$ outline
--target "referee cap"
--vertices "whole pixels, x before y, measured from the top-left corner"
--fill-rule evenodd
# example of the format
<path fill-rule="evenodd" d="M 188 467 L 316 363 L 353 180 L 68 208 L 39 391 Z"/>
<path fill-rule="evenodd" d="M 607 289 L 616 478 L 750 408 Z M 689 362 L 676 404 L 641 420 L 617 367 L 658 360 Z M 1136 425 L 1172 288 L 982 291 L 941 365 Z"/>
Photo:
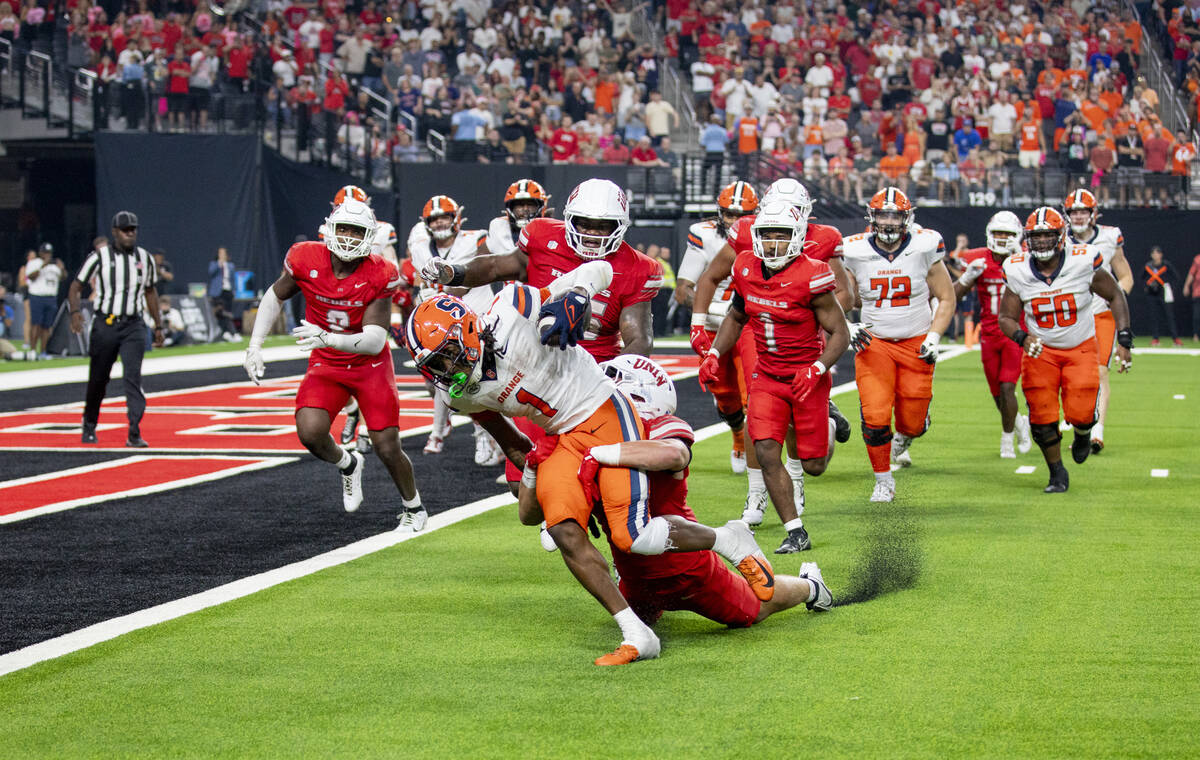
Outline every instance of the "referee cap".
<path fill-rule="evenodd" d="M 113 218 L 112 225 L 113 229 L 122 229 L 130 227 L 138 228 L 138 217 L 132 212 L 123 210 L 116 213 Z"/>

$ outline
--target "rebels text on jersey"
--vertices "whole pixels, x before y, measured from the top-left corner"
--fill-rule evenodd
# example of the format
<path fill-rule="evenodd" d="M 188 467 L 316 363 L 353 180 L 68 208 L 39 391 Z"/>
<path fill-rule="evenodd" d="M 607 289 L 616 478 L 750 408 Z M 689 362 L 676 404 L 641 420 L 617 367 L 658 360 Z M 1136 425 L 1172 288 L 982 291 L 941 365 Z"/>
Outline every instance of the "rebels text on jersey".
<path fill-rule="evenodd" d="M 566 433 L 585 421 L 616 392 L 615 384 L 586 352 L 575 346 L 566 350 L 542 344 L 537 323 L 539 307 L 549 291 L 515 283 L 502 289 L 495 297 L 489 310 L 480 316 L 481 328 L 493 336 L 492 350 L 484 352 L 481 381 L 468 387 L 461 397 L 452 400 L 442 388 L 438 391 L 452 408 L 464 414 L 488 410 L 507 416 L 528 418 L 551 435 Z"/>
<path fill-rule="evenodd" d="M 1057 271 L 1045 277 L 1036 269 L 1036 262 L 1026 251 L 1008 257 L 1003 267 L 1008 287 L 1024 303 L 1025 329 L 1049 347 L 1065 349 L 1073 348 L 1092 338 L 1095 332 L 1095 321 L 1090 310 L 1093 297 L 1091 286 L 1095 271 L 1102 267 L 1103 259 L 1099 250 L 1090 245 L 1075 244 L 1067 246 L 1061 257 Z"/>
<path fill-rule="evenodd" d="M 757 351 L 757 369 L 773 376 L 791 378 L 801 368 L 817 360 L 824 350 L 825 343 L 822 329 L 812 308 L 813 298 L 824 293 L 832 293 L 836 287 L 835 277 L 828 264 L 800 255 L 778 271 L 768 270 L 753 253 L 740 253 L 733 265 L 734 305 L 748 315 Z"/>
<path fill-rule="evenodd" d="M 1118 248 L 1123 248 L 1124 244 L 1123 235 L 1119 227 L 1108 225 L 1095 225 L 1090 239 L 1084 240 L 1076 238 L 1069 232 L 1071 243 L 1094 245 L 1099 251 L 1103 260 L 1102 267 L 1112 275 L 1112 262 Z M 1109 303 L 1102 297 L 1094 295 L 1092 310 L 1094 314 L 1100 314 L 1111 310 Z"/>
<path fill-rule="evenodd" d="M 930 268 L 945 257 L 945 246 L 941 235 L 935 230 L 914 226 L 895 252 L 889 254 L 877 246 L 872 233 L 860 233 L 847 238 L 845 244 L 845 266 L 854 276 L 862 306 L 862 323 L 867 324 L 872 335 L 890 340 L 900 340 L 926 335 L 932 323 L 931 296 L 927 280 Z"/>
<path fill-rule="evenodd" d="M 691 225 L 689 229 L 686 249 L 677 273 L 677 278 L 695 283 L 724 246 L 727 240 L 718 230 L 716 222 L 711 219 Z M 705 328 L 714 332 L 718 330 L 721 322 L 727 312 L 734 292 L 732 288 L 732 275 L 725 277 L 718 285 L 709 306 Z"/>
<path fill-rule="evenodd" d="M 615 358 L 620 352 L 620 314 L 626 307 L 653 300 L 663 282 L 661 265 L 623 242 L 617 251 L 605 258 L 613 270 L 613 279 L 608 289 L 601 291 L 591 299 L 592 320 L 580 345 L 599 362 Z M 585 263 L 567 244 L 564 221 L 538 217 L 530 221 L 520 232 L 518 247 L 527 254 L 526 282 L 536 288 L 546 287 L 555 279 Z"/>
<path fill-rule="evenodd" d="M 959 256 L 964 265 L 979 259 L 985 261 L 985 267 L 976 281 L 976 288 L 980 306 L 980 322 L 982 334 L 999 338 L 1003 336 L 998 324 L 999 304 L 1006 285 L 1002 265 L 998 263 L 987 248 L 968 249 Z"/>
<path fill-rule="evenodd" d="M 307 321 L 330 332 L 341 333 L 362 332 L 365 309 L 378 298 L 391 299 L 401 281 L 397 268 L 378 255 L 371 254 L 361 260 L 356 269 L 347 277 L 338 280 L 332 270 L 332 255 L 322 242 L 311 241 L 294 244 L 285 257 L 284 267 L 305 296 Z M 384 355 L 391 356 L 386 345 L 378 354 L 370 355 L 342 352 L 327 347 L 312 351 L 312 358 L 321 358 L 334 365 L 363 364 Z"/>
<path fill-rule="evenodd" d="M 843 256 L 843 239 L 841 233 L 832 226 L 810 223 L 807 228 L 804 246 L 802 252 L 807 256 L 818 261 L 826 262 Z M 736 224 L 729 231 L 728 241 L 735 254 L 753 251 L 751 229 L 757 215 L 749 215 L 740 218 Z"/>

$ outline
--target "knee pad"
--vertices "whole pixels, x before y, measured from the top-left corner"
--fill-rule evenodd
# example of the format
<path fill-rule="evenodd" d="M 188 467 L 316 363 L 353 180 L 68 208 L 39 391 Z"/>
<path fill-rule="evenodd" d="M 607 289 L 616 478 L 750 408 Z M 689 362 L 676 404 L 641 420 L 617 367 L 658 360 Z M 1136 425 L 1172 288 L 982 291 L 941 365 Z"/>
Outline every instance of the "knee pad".
<path fill-rule="evenodd" d="M 1062 439 L 1057 424 L 1031 424 L 1031 436 L 1038 445 L 1043 449 L 1056 444 Z"/>
<path fill-rule="evenodd" d="M 663 517 L 653 517 L 632 543 L 629 549 L 631 553 L 650 556 L 663 554 L 668 549 L 669 529 L 669 524 Z"/>
<path fill-rule="evenodd" d="M 864 440 L 868 446 L 875 446 L 888 444 L 892 441 L 893 435 L 890 427 L 872 427 L 865 424 L 862 425 L 862 435 Z"/>
<path fill-rule="evenodd" d="M 743 426 L 745 419 L 744 409 L 740 408 L 734 412 L 730 413 L 721 412 L 718 407 L 718 413 L 722 420 L 733 430 L 740 430 Z"/>

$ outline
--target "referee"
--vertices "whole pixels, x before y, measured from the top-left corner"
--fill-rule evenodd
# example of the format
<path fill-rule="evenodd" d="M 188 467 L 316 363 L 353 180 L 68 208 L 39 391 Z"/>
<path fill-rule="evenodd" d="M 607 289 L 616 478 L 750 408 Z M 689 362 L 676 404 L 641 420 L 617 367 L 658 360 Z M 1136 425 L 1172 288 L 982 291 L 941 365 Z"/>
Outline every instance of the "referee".
<path fill-rule="evenodd" d="M 157 271 L 153 256 L 136 244 L 138 221 L 134 212 L 119 211 L 112 220 L 112 242 L 90 253 L 69 289 L 71 328 L 76 334 L 83 331 L 83 319 L 80 309 L 80 294 L 84 284 L 95 277 L 94 301 L 96 308 L 90 334 L 90 365 L 82 429 L 82 443 L 97 443 L 96 429 L 101 403 L 106 391 L 113 365 L 119 355 L 122 361 L 125 395 L 129 425 L 126 446 L 140 448 L 149 446 L 141 437 L 139 426 L 145 410 L 145 397 L 141 387 L 141 367 L 146 345 L 146 332 L 142 314 L 143 291 L 146 304 L 154 323 L 154 347 L 162 346 L 163 340 L 162 321 L 156 289 Z"/>

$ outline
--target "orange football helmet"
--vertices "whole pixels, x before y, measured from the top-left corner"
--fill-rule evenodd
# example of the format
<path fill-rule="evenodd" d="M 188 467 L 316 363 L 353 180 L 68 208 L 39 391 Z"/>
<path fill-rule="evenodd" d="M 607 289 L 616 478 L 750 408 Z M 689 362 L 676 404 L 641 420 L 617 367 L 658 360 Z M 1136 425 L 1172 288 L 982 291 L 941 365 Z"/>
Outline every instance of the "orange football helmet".
<path fill-rule="evenodd" d="M 1044 206 L 1038 208 L 1028 217 L 1024 226 L 1024 239 L 1031 255 L 1040 260 L 1050 259 L 1058 252 L 1065 242 L 1067 224 L 1062 214 L 1052 207 Z"/>
<path fill-rule="evenodd" d="M 1098 204 L 1093 193 L 1085 189 L 1076 189 L 1069 194 L 1063 203 L 1063 210 L 1073 235 L 1079 237 L 1087 234 L 1098 218 Z"/>
<path fill-rule="evenodd" d="M 481 371 L 482 343 L 478 317 L 463 301 L 453 296 L 441 294 L 422 302 L 409 317 L 405 330 L 405 342 L 420 373 L 437 386 L 446 390 L 452 398 L 458 398 L 473 384 L 478 383 Z"/>
<path fill-rule="evenodd" d="M 914 206 L 904 192 L 895 187 L 887 187 L 874 194 L 868 204 L 867 219 L 869 223 L 869 230 L 884 244 L 891 245 L 899 241 L 903 235 L 908 233 L 912 227 Z"/>
<path fill-rule="evenodd" d="M 505 212 L 513 226 L 517 228 L 522 228 L 532 219 L 539 217 L 544 213 L 550 197 L 538 182 L 528 179 L 523 179 L 512 183 L 507 189 L 504 199 Z"/>
<path fill-rule="evenodd" d="M 759 199 L 756 192 L 748 182 L 736 181 L 724 187 L 717 197 L 718 215 L 718 229 L 721 234 L 725 234 L 726 230 L 734 225 L 740 217 L 755 213 L 759 205 Z"/>
<path fill-rule="evenodd" d="M 458 203 L 448 196 L 442 195 L 435 195 L 427 201 L 422 212 L 422 217 L 427 231 L 433 239 L 439 242 L 443 242 L 452 238 L 457 235 L 462 219 L 462 208 Z M 447 216 L 451 218 L 451 225 L 447 228 L 433 229 L 431 224 L 434 220 Z"/>
<path fill-rule="evenodd" d="M 335 195 L 332 205 L 335 207 L 340 205 L 348 199 L 356 200 L 365 203 L 370 203 L 370 198 L 362 188 L 354 185 L 346 185 L 339 189 Z"/>

